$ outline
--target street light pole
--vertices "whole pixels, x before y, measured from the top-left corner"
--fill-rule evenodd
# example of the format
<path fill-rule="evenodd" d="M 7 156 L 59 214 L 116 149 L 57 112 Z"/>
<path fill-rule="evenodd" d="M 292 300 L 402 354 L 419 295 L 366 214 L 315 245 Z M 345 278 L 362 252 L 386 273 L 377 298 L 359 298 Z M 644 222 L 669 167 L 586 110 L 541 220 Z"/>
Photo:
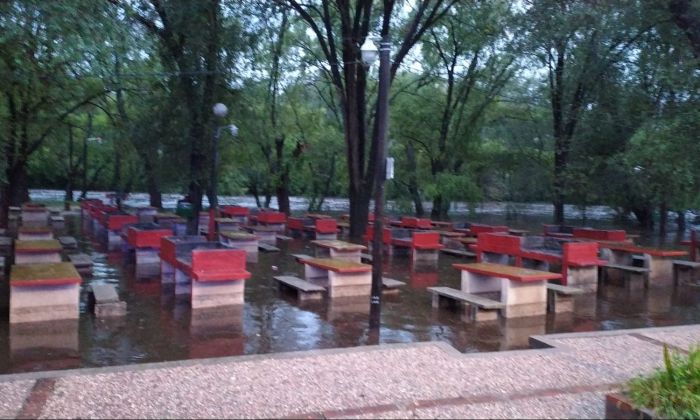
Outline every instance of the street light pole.
<path fill-rule="evenodd" d="M 210 178 L 210 209 L 212 209 L 215 217 L 219 215 L 218 214 L 217 177 L 219 160 L 218 150 L 218 146 L 220 135 L 221 126 L 216 128 L 213 140 L 212 149 L 212 162 Z"/>
<path fill-rule="evenodd" d="M 389 103 L 390 71 L 391 63 L 390 59 L 391 45 L 390 35 L 386 34 L 381 39 L 379 51 L 379 58 L 380 64 L 379 68 L 377 122 L 377 139 L 375 175 L 375 188 L 374 193 L 375 211 L 374 234 L 372 250 L 372 276 L 370 310 L 370 320 L 369 325 L 370 329 L 379 329 L 381 322 L 382 270 L 383 260 L 383 219 L 384 197 L 384 185 L 386 178 L 386 140 L 388 135 L 389 119 Z"/>
<path fill-rule="evenodd" d="M 216 128 L 212 144 L 212 149 L 211 153 L 212 157 L 212 161 L 210 179 L 210 210 L 213 210 L 214 217 L 218 217 L 218 203 L 217 182 L 219 159 L 219 150 L 218 146 L 221 130 L 225 128 L 230 130 L 232 136 L 236 136 L 238 132 L 238 128 L 234 125 L 230 124 L 231 125 L 219 126 Z M 212 110 L 216 117 L 222 119 L 227 115 L 228 109 L 223 103 L 218 103 L 213 106 Z"/>

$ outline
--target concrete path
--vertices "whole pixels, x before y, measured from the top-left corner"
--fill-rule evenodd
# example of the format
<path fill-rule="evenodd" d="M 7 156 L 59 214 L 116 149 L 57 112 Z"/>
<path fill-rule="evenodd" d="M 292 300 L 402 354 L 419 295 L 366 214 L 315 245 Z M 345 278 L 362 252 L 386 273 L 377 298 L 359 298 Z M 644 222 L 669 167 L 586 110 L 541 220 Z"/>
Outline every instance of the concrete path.
<path fill-rule="evenodd" d="M 197 360 L 93 369 L 6 375 L 0 377 L 0 417 L 18 418 L 238 418 L 245 417 L 342 418 L 460 418 L 468 417 L 507 418 L 600 418 L 604 416 L 604 395 L 634 376 L 661 366 L 663 342 L 682 352 L 700 342 L 700 325 L 676 327 L 549 335 L 530 338 L 533 346 L 550 348 L 491 353 L 461 354 L 446 344 L 437 342 L 393 345 Z"/>

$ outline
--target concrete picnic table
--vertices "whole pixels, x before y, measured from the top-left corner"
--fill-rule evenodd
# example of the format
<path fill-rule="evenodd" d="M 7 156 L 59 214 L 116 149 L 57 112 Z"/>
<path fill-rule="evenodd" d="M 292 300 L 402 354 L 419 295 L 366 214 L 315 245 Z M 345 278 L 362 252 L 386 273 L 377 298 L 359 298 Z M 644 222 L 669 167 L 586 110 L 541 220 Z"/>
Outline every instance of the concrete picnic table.
<path fill-rule="evenodd" d="M 62 251 L 62 247 L 59 241 L 54 239 L 48 240 L 15 240 L 15 264 L 50 263 L 57 263 L 62 261 L 60 253 Z"/>
<path fill-rule="evenodd" d="M 58 263 L 47 263 L 17 264 L 12 267 L 10 277 L 10 323 L 43 321 L 79 318 L 79 284 L 83 281 L 72 263 Z"/>
<path fill-rule="evenodd" d="M 673 260 L 688 255 L 688 251 L 663 249 L 644 247 L 637 246 L 631 243 L 603 241 L 598 241 L 599 247 L 610 251 L 609 262 L 615 264 L 632 265 L 632 257 L 635 255 L 641 255 L 644 259 L 644 266 L 649 269 L 648 282 L 649 286 L 669 286 L 673 285 Z"/>
<path fill-rule="evenodd" d="M 365 264 L 346 260 L 326 258 L 305 258 L 298 261 L 305 266 L 305 277 L 307 281 L 314 283 L 326 288 L 330 298 L 353 296 L 368 296 L 371 291 L 371 274 L 372 266 Z"/>
<path fill-rule="evenodd" d="M 558 280 L 562 278 L 562 274 L 500 264 L 486 263 L 472 263 L 470 264 L 453 264 L 454 268 L 461 270 L 461 291 L 468 293 L 500 292 L 500 301 L 506 305 L 502 315 L 507 318 L 546 315 L 547 292 L 546 285 L 548 280 Z"/>
<path fill-rule="evenodd" d="M 18 229 L 18 239 L 23 240 L 48 240 L 54 238 L 52 229 L 47 226 L 33 226 L 20 226 Z"/>
<path fill-rule="evenodd" d="M 330 256 L 330 258 L 357 262 L 361 262 L 361 253 L 367 249 L 366 246 L 339 240 L 314 240 L 310 242 L 315 246 L 315 255 L 318 257 L 326 257 Z"/>

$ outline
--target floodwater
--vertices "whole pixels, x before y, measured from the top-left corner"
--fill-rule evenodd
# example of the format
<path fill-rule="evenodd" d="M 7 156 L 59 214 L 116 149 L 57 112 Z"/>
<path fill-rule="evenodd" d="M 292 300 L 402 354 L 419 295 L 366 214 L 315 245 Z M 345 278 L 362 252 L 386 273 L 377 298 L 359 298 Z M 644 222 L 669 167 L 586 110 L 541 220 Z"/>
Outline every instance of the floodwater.
<path fill-rule="evenodd" d="M 186 302 L 175 302 L 173 290 L 162 286 L 158 278 L 135 279 L 133 264 L 126 261 L 121 251 L 110 252 L 82 225 L 79 214 L 68 214 L 63 233 L 75 236 L 82 251 L 91 255 L 95 261 L 93 276 L 85 278 L 82 287 L 80 320 L 74 321 L 10 326 L 6 316 L 0 319 L 0 373 L 117 365 L 186 359 L 359 346 L 380 343 L 399 343 L 429 341 L 445 341 L 464 353 L 528 348 L 528 336 L 547 333 L 602 330 L 700 323 L 700 288 L 681 286 L 674 290 L 654 289 L 631 292 L 616 286 L 602 286 L 598 293 L 577 298 L 574 313 L 486 323 L 464 323 L 458 311 L 431 308 L 431 296 L 424 288 L 437 285 L 459 288 L 459 273 L 451 265 L 465 260 L 441 254 L 438 266 L 413 268 L 406 257 L 387 257 L 384 275 L 408 283 L 397 295 L 384 295 L 379 338 L 368 333 L 369 298 L 336 299 L 317 302 L 299 302 L 292 296 L 280 294 L 272 276 L 283 274 L 303 275 L 302 266 L 288 254 L 295 253 L 313 254 L 309 240 L 278 241 L 281 253 L 259 253 L 257 263 L 247 263 L 253 277 L 246 281 L 245 305 L 236 309 L 191 311 Z M 114 284 L 128 308 L 126 317 L 98 321 L 87 309 L 87 285 L 99 283 Z M 469 220 L 506 224 L 538 233 L 550 216 L 527 214 L 507 219 L 505 214 L 477 215 Z M 587 224 L 596 226 L 616 226 L 604 216 Z M 642 235 L 642 243 L 657 243 L 658 238 Z M 675 240 L 671 235 L 664 242 Z"/>

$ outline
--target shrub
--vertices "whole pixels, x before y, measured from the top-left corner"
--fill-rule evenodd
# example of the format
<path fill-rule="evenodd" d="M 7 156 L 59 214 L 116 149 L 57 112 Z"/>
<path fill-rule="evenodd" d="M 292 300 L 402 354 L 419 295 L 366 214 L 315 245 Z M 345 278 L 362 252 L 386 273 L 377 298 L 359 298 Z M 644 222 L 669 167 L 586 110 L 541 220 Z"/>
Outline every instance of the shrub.
<path fill-rule="evenodd" d="M 637 405 L 655 410 L 658 415 L 669 418 L 681 418 L 694 419 L 700 417 L 700 347 L 692 348 L 687 357 L 670 353 L 668 347 L 664 346 L 663 356 L 665 366 L 649 376 L 632 379 L 628 385 L 630 398 Z"/>

